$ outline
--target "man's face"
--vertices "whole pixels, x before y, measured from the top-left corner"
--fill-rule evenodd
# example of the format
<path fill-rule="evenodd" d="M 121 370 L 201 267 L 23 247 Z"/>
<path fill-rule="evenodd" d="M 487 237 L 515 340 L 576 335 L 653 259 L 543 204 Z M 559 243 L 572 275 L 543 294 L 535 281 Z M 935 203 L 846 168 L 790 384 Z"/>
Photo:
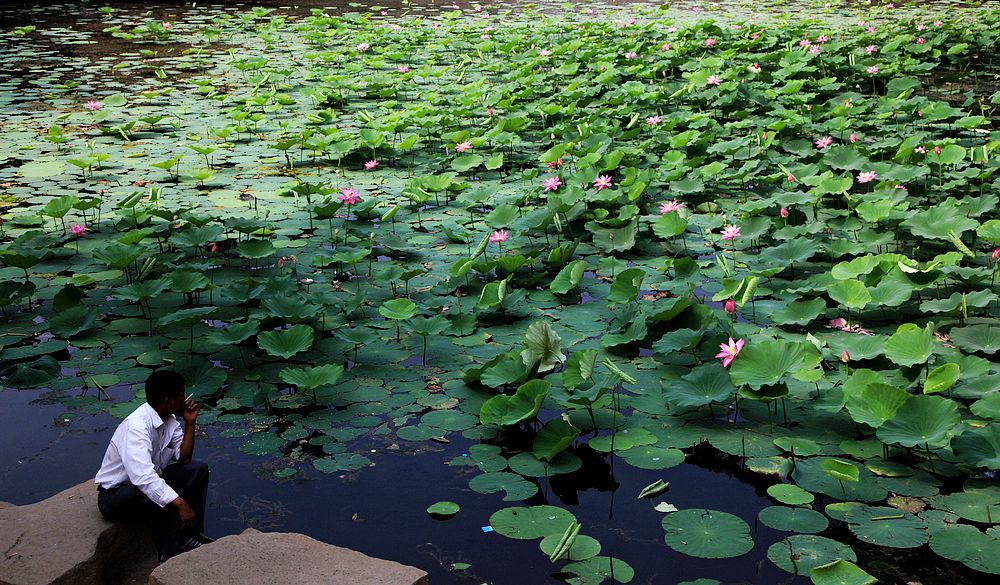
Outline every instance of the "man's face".
<path fill-rule="evenodd" d="M 186 388 L 182 388 L 181 392 L 167 400 L 168 409 L 169 413 L 179 416 L 183 415 L 185 408 L 186 396 L 185 392 Z"/>

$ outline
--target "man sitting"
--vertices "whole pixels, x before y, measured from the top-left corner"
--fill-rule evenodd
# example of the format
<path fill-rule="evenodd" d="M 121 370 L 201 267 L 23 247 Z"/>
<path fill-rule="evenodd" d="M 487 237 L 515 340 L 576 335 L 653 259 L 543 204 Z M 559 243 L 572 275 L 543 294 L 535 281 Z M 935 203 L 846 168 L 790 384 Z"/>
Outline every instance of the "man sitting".
<path fill-rule="evenodd" d="M 130 414 L 116 429 L 94 481 L 99 485 L 98 506 L 103 516 L 112 521 L 142 522 L 150 528 L 162 562 L 174 555 L 213 541 L 203 535 L 209 469 L 204 462 L 192 460 L 196 421 L 201 406 L 184 394 L 185 380 L 179 373 L 169 370 L 156 370 L 148 378 L 145 384 L 146 402 Z M 181 531 L 176 539 L 173 530 L 178 519 Z M 177 419 L 178 414 L 183 418 L 183 425 Z"/>

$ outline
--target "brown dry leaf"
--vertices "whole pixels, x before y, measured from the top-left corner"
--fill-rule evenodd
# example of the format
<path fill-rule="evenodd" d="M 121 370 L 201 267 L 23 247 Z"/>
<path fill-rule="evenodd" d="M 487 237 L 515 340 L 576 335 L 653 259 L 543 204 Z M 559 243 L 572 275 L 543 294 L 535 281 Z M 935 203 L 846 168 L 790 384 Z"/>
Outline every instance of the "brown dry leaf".
<path fill-rule="evenodd" d="M 893 496 L 887 499 L 888 505 L 901 510 L 915 514 L 922 512 L 926 507 L 926 503 L 922 500 L 914 497 L 898 496 Z"/>

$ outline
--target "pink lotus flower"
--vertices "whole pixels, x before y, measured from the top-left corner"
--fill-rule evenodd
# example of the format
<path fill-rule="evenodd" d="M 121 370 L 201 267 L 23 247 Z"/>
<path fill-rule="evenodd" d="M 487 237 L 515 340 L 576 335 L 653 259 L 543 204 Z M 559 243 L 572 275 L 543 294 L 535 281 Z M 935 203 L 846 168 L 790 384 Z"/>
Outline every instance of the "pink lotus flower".
<path fill-rule="evenodd" d="M 721 358 L 723 367 L 728 367 L 739 354 L 743 348 L 745 343 L 743 339 L 734 341 L 732 337 L 729 337 L 729 342 L 720 344 L 720 352 L 714 357 Z"/>
<path fill-rule="evenodd" d="M 878 73 L 880 69 L 876 66 L 870 66 L 866 68 L 866 72 L 873 75 Z"/>
<path fill-rule="evenodd" d="M 717 75 L 712 75 L 706 80 L 706 84 L 709 85 L 720 85 L 723 81 L 721 77 Z"/>
<path fill-rule="evenodd" d="M 86 233 L 86 229 L 85 225 L 81 224 L 75 224 L 71 226 L 70 230 L 73 235 L 77 237 L 81 237 Z"/>
<path fill-rule="evenodd" d="M 818 45 L 812 45 L 811 47 L 810 45 L 808 52 L 811 54 L 819 54 L 821 51 L 821 47 Z"/>
<path fill-rule="evenodd" d="M 594 181 L 594 186 L 599 190 L 607 189 L 612 187 L 612 178 L 608 175 L 599 175 Z"/>
<path fill-rule="evenodd" d="M 872 54 L 878 52 L 879 48 L 875 45 L 869 45 L 864 48 L 866 54 Z"/>
<path fill-rule="evenodd" d="M 941 149 L 939 146 L 935 146 L 933 149 L 933 153 L 936 155 L 940 155 L 941 151 Z"/>
<path fill-rule="evenodd" d="M 704 45 L 707 47 L 714 47 L 716 44 L 716 40 L 713 38 L 708 38 L 704 41 Z"/>
<path fill-rule="evenodd" d="M 996 247 L 992 253 L 992 256 L 993 260 L 1000 260 L 1000 247 Z"/>
<path fill-rule="evenodd" d="M 866 30 L 866 32 L 870 33 L 874 33 L 877 31 L 877 27 L 873 26 L 869 26 Z"/>
<path fill-rule="evenodd" d="M 637 53 L 630 51 L 631 52 L 626 52 L 624 56 L 626 58 L 624 59 L 632 60 L 637 59 L 638 55 Z"/>
<path fill-rule="evenodd" d="M 789 214 L 789 210 L 785 207 L 781 207 L 779 213 L 781 218 L 788 218 Z"/>
<path fill-rule="evenodd" d="M 545 192 L 558 190 L 562 183 L 559 177 L 550 177 L 545 179 L 543 183 L 543 187 Z"/>
<path fill-rule="evenodd" d="M 817 42 L 821 44 L 828 42 L 830 40 L 828 36 L 826 35 L 821 35 L 817 38 Z"/>
<path fill-rule="evenodd" d="M 840 358 L 843 363 L 847 363 L 850 362 L 850 355 L 848 351 L 844 350 L 842 353 Z"/>
<path fill-rule="evenodd" d="M 857 179 L 858 184 L 862 184 L 870 182 L 877 178 L 878 174 L 874 171 L 870 171 L 868 172 L 862 172 L 858 174 Z"/>
<path fill-rule="evenodd" d="M 922 31 L 927 29 L 928 28 L 925 24 L 921 23 L 916 26 L 917 31 Z"/>
<path fill-rule="evenodd" d="M 662 118 L 658 115 L 653 115 L 655 116 L 648 117 L 646 120 L 647 125 L 651 125 L 650 126 L 658 124 L 662 122 Z"/>
<path fill-rule="evenodd" d="M 920 37 L 916 39 L 916 44 L 917 44 L 921 45 L 926 43 L 926 39 L 924 37 Z"/>
<path fill-rule="evenodd" d="M 795 176 L 791 173 L 789 173 L 786 178 L 788 182 L 792 183 L 796 181 L 797 180 Z"/>
<path fill-rule="evenodd" d="M 379 162 L 377 160 L 373 159 L 372 160 L 366 161 L 364 164 L 364 169 L 367 170 L 373 170 L 379 166 Z"/>
<path fill-rule="evenodd" d="M 835 318 L 830 320 L 827 327 L 832 328 L 839 329 L 843 329 L 847 327 L 847 323 L 846 319 L 842 318 Z"/>
<path fill-rule="evenodd" d="M 360 52 L 365 53 L 370 47 L 369 43 L 363 42 L 356 45 L 356 49 Z"/>
<path fill-rule="evenodd" d="M 674 200 L 662 202 L 659 209 L 660 214 L 665 214 L 670 212 L 677 211 L 684 209 L 685 205 L 681 203 L 674 199 Z"/>
<path fill-rule="evenodd" d="M 467 140 L 463 142 L 456 145 L 455 150 L 456 152 L 463 153 L 473 148 L 472 142 Z"/>
<path fill-rule="evenodd" d="M 490 243 L 500 243 L 508 241 L 510 234 L 508 230 L 500 230 L 496 231 L 491 235 L 489 239 Z"/>
<path fill-rule="evenodd" d="M 721 233 L 720 239 L 725 241 L 726 240 L 733 240 L 741 235 L 741 232 L 739 226 L 731 225 L 724 228 Z"/>
<path fill-rule="evenodd" d="M 220 249 L 219 245 L 215 242 L 210 242 L 208 245 L 209 252 L 212 253 L 218 253 Z"/>
<path fill-rule="evenodd" d="M 668 51 L 671 49 L 671 45 L 669 43 L 665 43 L 661 45 L 660 50 L 663 51 Z"/>
<path fill-rule="evenodd" d="M 171 29 L 173 25 L 169 22 L 167 21 L 163 21 L 162 23 L 162 27 L 166 29 Z"/>
<path fill-rule="evenodd" d="M 541 49 L 540 51 L 539 49 L 539 55 L 545 57 L 550 55 L 553 53 L 549 50 L 545 49 Z"/>
<path fill-rule="evenodd" d="M 808 39 L 804 39 L 800 40 L 799 45 L 801 47 L 806 47 L 811 46 L 812 42 Z"/>
<path fill-rule="evenodd" d="M 933 26 L 937 27 L 941 27 L 943 24 L 944 23 L 940 20 L 937 20 L 933 22 Z"/>
<path fill-rule="evenodd" d="M 725 301 L 723 308 L 725 312 L 729 314 L 735 314 L 737 310 L 737 306 L 734 299 L 729 299 Z"/>
<path fill-rule="evenodd" d="M 914 152 L 922 154 L 926 154 L 926 148 L 922 146 L 918 146 L 914 148 Z"/>
<path fill-rule="evenodd" d="M 399 65 L 401 66 L 397 67 L 397 71 L 400 73 L 407 73 L 411 70 L 410 69 L 407 65 Z"/>
<path fill-rule="evenodd" d="M 358 192 L 351 188 L 342 188 L 341 193 L 338 197 L 338 200 L 345 204 L 349 205 L 353 205 L 359 203 L 361 199 Z"/>
<path fill-rule="evenodd" d="M 825 136 L 815 141 L 815 147 L 818 149 L 822 149 L 827 147 L 832 144 L 833 140 L 831 136 Z"/>
<path fill-rule="evenodd" d="M 92 111 L 96 111 L 102 109 L 102 105 L 100 101 L 94 100 L 88 100 L 85 105 L 86 109 Z"/>
<path fill-rule="evenodd" d="M 754 62 L 756 63 L 751 64 L 750 69 L 751 69 L 755 72 L 759 73 L 762 69 L 762 68 L 759 63 Z"/>
<path fill-rule="evenodd" d="M 564 163 L 563 159 L 561 158 L 560 158 L 555 161 L 550 161 L 546 163 L 549 169 L 550 168 L 556 168 L 561 167 Z"/>

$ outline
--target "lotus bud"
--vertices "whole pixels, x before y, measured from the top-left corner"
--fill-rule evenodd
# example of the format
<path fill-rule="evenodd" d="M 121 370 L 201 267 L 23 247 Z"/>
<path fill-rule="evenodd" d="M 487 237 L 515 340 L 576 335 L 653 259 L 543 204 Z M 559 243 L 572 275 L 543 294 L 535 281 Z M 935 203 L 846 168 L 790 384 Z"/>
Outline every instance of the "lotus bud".
<path fill-rule="evenodd" d="M 850 355 L 848 351 L 844 350 L 842 353 L 840 358 L 842 362 L 846 364 L 850 361 Z"/>
<path fill-rule="evenodd" d="M 733 299 L 728 299 L 724 304 L 724 309 L 726 313 L 730 314 L 734 314 L 737 309 L 737 305 Z"/>
<path fill-rule="evenodd" d="M 996 248 L 993 250 L 992 255 L 993 260 L 1000 260 L 1000 247 Z"/>
<path fill-rule="evenodd" d="M 780 208 L 780 216 L 783 218 L 788 218 L 789 214 L 789 210 L 785 207 Z"/>

